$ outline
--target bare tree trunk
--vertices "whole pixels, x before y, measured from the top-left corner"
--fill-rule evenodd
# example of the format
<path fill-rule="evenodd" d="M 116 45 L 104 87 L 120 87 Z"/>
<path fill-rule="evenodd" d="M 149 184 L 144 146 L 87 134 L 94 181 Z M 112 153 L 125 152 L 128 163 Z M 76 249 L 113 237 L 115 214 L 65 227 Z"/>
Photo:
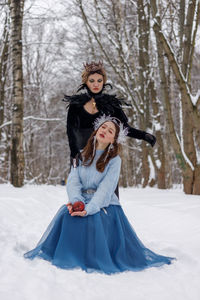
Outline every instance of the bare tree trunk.
<path fill-rule="evenodd" d="M 156 129 L 157 147 L 157 151 L 156 156 L 155 154 L 153 155 L 152 153 L 151 157 L 154 167 L 156 171 L 157 179 L 157 185 L 159 189 L 166 189 L 166 174 L 165 165 L 166 167 L 165 151 L 162 134 L 161 129 L 161 118 L 159 110 L 159 103 L 154 85 L 154 81 L 150 80 L 149 89 L 151 93 L 152 107 L 153 108 L 154 122 L 156 125 Z M 155 162 L 155 155 L 156 157 L 157 155 L 156 160 Z"/>
<path fill-rule="evenodd" d="M 145 142 L 142 142 L 142 187 L 146 187 L 147 186 L 149 182 L 150 172 L 148 157 L 148 150 L 146 145 Z"/>
<path fill-rule="evenodd" d="M 137 158 L 135 154 L 135 150 L 133 150 L 133 147 L 134 141 L 132 138 L 128 138 L 127 143 L 127 159 L 125 156 L 125 160 L 126 158 L 128 165 L 127 163 L 128 170 L 127 168 L 128 178 L 128 186 L 132 186 L 136 185 L 136 179 L 135 181 L 136 175 L 136 164 Z M 127 114 L 126 114 L 129 119 L 132 120 L 133 114 L 131 109 L 127 110 Z"/>
<path fill-rule="evenodd" d="M 193 189 L 192 193 L 195 195 L 200 195 L 200 165 L 197 165 L 194 171 L 194 176 Z"/>
<path fill-rule="evenodd" d="M 5 22 L 3 36 L 3 41 L 0 56 L 0 142 L 1 140 L 1 131 L 2 133 L 1 125 L 3 124 L 4 120 L 4 102 L 6 75 L 7 68 L 8 50 L 8 40 L 9 36 L 8 29 L 8 18 L 6 15 Z"/>
<path fill-rule="evenodd" d="M 185 15 L 185 0 L 180 0 L 178 12 L 179 12 L 179 19 L 178 17 L 179 23 L 179 42 L 180 40 L 179 44 L 180 52 L 179 56 L 181 56 L 181 54 L 183 47 L 183 36 L 184 32 L 183 27 L 184 29 Z"/>
<path fill-rule="evenodd" d="M 128 162 L 126 156 L 127 158 L 127 151 L 126 147 L 124 147 L 121 152 L 122 163 L 121 168 L 121 172 L 119 181 L 119 185 L 125 187 L 129 186 L 128 185 L 128 179 L 127 175 L 128 176 L 127 172 L 128 166 Z"/>
<path fill-rule="evenodd" d="M 191 32 L 188 34 L 188 28 L 186 28 L 185 35 L 187 42 L 185 51 L 183 57 L 183 74 L 181 71 L 180 67 L 173 51 L 161 29 L 161 24 L 159 16 L 157 13 L 156 1 L 151 1 L 152 5 L 153 16 L 156 16 L 156 21 L 153 26 L 157 41 L 158 54 L 160 62 L 159 64 L 162 83 L 164 82 L 165 86 L 163 90 L 165 94 L 165 101 L 167 109 L 169 126 L 170 130 L 170 135 L 177 160 L 183 172 L 183 178 L 184 190 L 186 194 L 200 193 L 200 189 L 196 188 L 199 184 L 198 180 L 199 178 L 199 165 L 197 161 L 197 156 L 195 146 L 195 133 L 199 130 L 200 119 L 197 113 L 197 101 L 196 108 L 192 101 L 189 84 L 189 79 L 190 77 L 188 73 L 190 69 L 189 63 L 192 63 L 191 55 L 192 55 L 195 42 L 195 38 L 191 36 Z M 171 109 L 172 110 L 167 91 L 162 50 L 166 54 L 169 64 L 172 69 L 181 93 L 181 99 L 182 119 L 179 121 L 182 122 L 181 134 L 180 139 L 175 130 Z M 196 1 L 190 1 L 190 5 L 188 6 L 187 25 L 190 29 L 196 24 L 190 19 L 191 15 L 194 19 L 194 12 L 196 7 L 196 14 L 199 15 L 200 5 L 196 5 Z M 191 44 L 190 40 L 193 40 L 193 44 Z M 197 17 L 196 23 L 199 21 Z M 197 137 L 198 141 L 199 137 Z"/>
<path fill-rule="evenodd" d="M 11 182 L 14 186 L 19 187 L 23 186 L 24 174 L 24 163 L 23 140 L 23 109 L 24 105 L 23 86 L 23 81 L 22 58 L 22 26 L 23 18 L 24 0 L 10 0 L 9 5 L 10 5 L 11 25 L 11 46 L 12 62 L 13 84 L 13 108 L 11 142 Z"/>
<path fill-rule="evenodd" d="M 133 161 L 137 158 L 135 157 L 134 156 L 134 152 L 129 149 L 128 148 L 127 155 L 127 159 L 126 157 L 128 164 L 127 174 L 128 176 L 128 186 L 134 186 L 135 184 L 135 180 L 136 170 L 134 168 L 135 162 Z M 130 145 L 130 138 L 128 141 L 128 145 Z"/>
<path fill-rule="evenodd" d="M 141 125 L 143 131 L 150 126 L 149 105 L 150 105 L 149 96 L 148 86 L 149 76 L 149 34 L 150 30 L 149 25 L 149 14 L 145 12 L 145 8 L 143 0 L 138 0 L 137 3 L 138 25 L 139 37 L 138 35 L 139 51 L 139 82 L 141 98 L 142 100 L 141 107 L 144 113 L 144 117 L 141 120 Z M 148 149 L 146 143 L 142 142 L 142 162 L 143 184 L 142 182 L 143 188 L 147 186 L 149 181 L 150 171 L 148 157 Z"/>

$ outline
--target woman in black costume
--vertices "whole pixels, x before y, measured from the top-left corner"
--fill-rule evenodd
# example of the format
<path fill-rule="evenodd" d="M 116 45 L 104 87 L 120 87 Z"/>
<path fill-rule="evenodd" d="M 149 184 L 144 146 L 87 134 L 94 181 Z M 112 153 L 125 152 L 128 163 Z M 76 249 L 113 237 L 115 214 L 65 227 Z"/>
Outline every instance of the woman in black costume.
<path fill-rule="evenodd" d="M 107 78 L 105 70 L 102 63 L 91 62 L 90 64 L 84 64 L 85 69 L 82 74 L 82 83 L 77 92 L 85 88 L 86 93 L 77 94 L 70 96 L 65 95 L 63 101 L 68 102 L 69 106 L 67 120 L 67 132 L 71 154 L 71 162 L 76 162 L 76 158 L 79 154 L 81 149 L 85 147 L 90 136 L 94 129 L 94 120 L 102 115 L 109 115 L 117 118 L 122 122 L 125 127 L 128 127 L 128 136 L 134 138 L 143 140 L 150 143 L 153 148 L 156 141 L 156 137 L 149 133 L 134 128 L 128 125 L 128 119 L 122 109 L 122 100 L 118 99 L 115 95 L 110 95 L 104 92 Z"/>

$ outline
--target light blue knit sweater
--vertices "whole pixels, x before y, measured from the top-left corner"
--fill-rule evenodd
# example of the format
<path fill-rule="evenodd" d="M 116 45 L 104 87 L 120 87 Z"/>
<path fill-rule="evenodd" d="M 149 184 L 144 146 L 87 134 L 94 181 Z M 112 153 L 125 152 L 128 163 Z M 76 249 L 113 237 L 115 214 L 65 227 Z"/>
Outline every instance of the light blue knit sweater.
<path fill-rule="evenodd" d="M 73 203 L 77 201 L 83 201 L 85 204 L 85 209 L 87 212 L 86 216 L 94 214 L 100 211 L 101 207 L 102 208 L 108 207 L 110 204 L 115 205 L 120 205 L 119 200 L 115 193 L 115 190 L 119 179 L 121 164 L 121 159 L 119 155 L 110 160 L 108 164 L 102 173 L 96 170 L 96 162 L 100 156 L 103 152 L 103 150 L 96 150 L 96 154 L 93 162 L 91 166 L 83 166 L 81 161 L 79 159 L 79 165 L 76 169 L 72 167 L 70 173 L 68 177 L 66 186 L 69 200 L 68 203 Z M 83 191 L 88 189 L 93 189 L 97 191 L 92 194 L 88 194 L 83 192 Z"/>

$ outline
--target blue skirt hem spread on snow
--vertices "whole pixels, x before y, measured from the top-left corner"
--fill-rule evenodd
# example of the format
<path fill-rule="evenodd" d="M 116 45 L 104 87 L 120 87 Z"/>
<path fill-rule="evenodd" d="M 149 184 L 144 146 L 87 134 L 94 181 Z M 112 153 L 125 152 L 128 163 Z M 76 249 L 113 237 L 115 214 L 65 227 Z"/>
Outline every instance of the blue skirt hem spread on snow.
<path fill-rule="evenodd" d="M 36 248 L 24 254 L 24 257 L 31 259 L 39 257 L 51 262 L 54 265 L 60 268 L 67 269 L 81 268 L 87 272 L 91 272 L 95 271 L 109 274 L 126 271 L 138 271 L 153 266 L 157 267 L 165 264 L 169 264 L 175 258 L 159 255 L 146 248 L 139 239 L 136 234 L 124 213 L 120 205 L 111 205 L 105 209 L 101 209 L 98 213 L 84 217 L 71 217 L 65 204 L 58 211 L 43 235 Z"/>

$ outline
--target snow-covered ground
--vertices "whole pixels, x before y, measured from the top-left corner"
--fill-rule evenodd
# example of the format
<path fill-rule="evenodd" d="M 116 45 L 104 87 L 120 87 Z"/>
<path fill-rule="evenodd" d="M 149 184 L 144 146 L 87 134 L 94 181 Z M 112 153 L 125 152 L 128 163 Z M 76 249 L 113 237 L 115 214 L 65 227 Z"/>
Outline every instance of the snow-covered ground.
<path fill-rule="evenodd" d="M 176 257 L 178 259 L 172 265 L 168 265 L 158 268 L 152 268 L 139 272 L 126 272 L 114 275 L 94 274 L 88 274 L 81 270 L 68 271 L 59 269 L 44 260 L 36 259 L 32 261 L 23 259 L 23 253 L 33 248 L 60 206 L 68 200 L 64 186 L 25 186 L 21 188 L 15 188 L 10 185 L 0 185 L 0 247 L 1 251 L 0 260 L 0 300 L 52 300 L 57 299 L 62 300 L 66 299 L 81 300 L 111 299 L 120 300 L 124 299 L 139 300 L 200 300 L 200 196 L 186 196 L 180 189 L 168 190 L 126 188 L 128 189 L 120 189 L 120 201 L 127 216 L 139 237 L 145 245 L 154 251 L 164 255 Z"/>

